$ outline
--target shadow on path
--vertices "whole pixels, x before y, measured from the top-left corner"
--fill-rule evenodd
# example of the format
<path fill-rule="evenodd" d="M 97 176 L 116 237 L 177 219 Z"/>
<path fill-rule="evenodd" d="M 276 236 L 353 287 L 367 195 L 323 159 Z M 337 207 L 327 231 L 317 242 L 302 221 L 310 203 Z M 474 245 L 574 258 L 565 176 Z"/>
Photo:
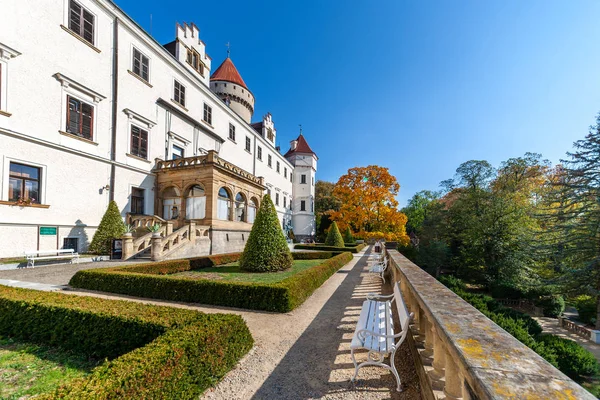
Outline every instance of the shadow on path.
<path fill-rule="evenodd" d="M 369 253 L 366 252 L 350 271 L 339 271 L 347 274 L 343 281 L 256 393 L 252 399 L 296 399 L 323 398 L 358 399 L 420 399 L 418 380 L 410 351 L 406 341 L 397 352 L 397 367 L 401 377 L 404 389 L 402 393 L 395 392 L 395 382 L 390 372 L 382 368 L 368 367 L 361 368 L 356 385 L 349 381 L 355 369 L 350 356 L 350 343 L 361 308 L 367 294 L 373 292 L 382 293 L 381 280 L 373 274 L 368 273 L 367 262 Z M 359 355 L 358 360 L 366 356 L 366 352 Z"/>

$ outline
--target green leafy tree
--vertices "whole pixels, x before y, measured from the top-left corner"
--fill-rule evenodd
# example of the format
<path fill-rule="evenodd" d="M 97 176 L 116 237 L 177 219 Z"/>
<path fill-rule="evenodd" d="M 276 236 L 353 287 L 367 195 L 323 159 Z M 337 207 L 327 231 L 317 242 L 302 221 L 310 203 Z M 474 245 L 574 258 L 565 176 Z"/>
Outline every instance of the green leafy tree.
<path fill-rule="evenodd" d="M 569 159 L 562 160 L 564 170 L 556 188 L 561 201 L 557 204 L 556 221 L 556 227 L 561 231 L 560 240 L 557 244 L 563 259 L 569 259 L 569 268 L 565 270 L 564 282 L 568 290 L 590 295 L 600 301 L 600 283 L 600 115 L 598 115 L 595 126 L 591 127 L 585 138 L 574 143 L 574 151 L 567 153 Z M 600 329 L 600 303 L 596 305 L 596 329 Z"/>
<path fill-rule="evenodd" d="M 431 204 L 439 199 L 439 193 L 426 190 L 424 190 L 417 193 L 409 200 L 408 205 L 401 210 L 408 218 L 406 226 L 407 235 L 413 233 L 417 235 L 420 235 Z"/>
<path fill-rule="evenodd" d="M 102 219 L 89 247 L 89 252 L 100 254 L 109 254 L 110 252 L 112 239 L 121 238 L 126 231 L 126 227 L 121 216 L 117 205 L 115 201 L 111 201 Z"/>
<path fill-rule="evenodd" d="M 325 244 L 329 246 L 340 247 L 344 247 L 344 240 L 340 232 L 336 222 L 334 221 L 331 226 L 326 239 Z"/>
<path fill-rule="evenodd" d="M 349 225 L 345 230 L 343 238 L 345 243 L 350 244 L 354 243 L 355 241 L 350 228 Z"/>
<path fill-rule="evenodd" d="M 269 272 L 283 270 L 291 267 L 293 263 L 293 259 L 283 232 L 278 219 L 276 210 L 269 195 L 267 193 L 263 198 L 243 253 L 239 261 L 241 269 L 253 272 Z"/>

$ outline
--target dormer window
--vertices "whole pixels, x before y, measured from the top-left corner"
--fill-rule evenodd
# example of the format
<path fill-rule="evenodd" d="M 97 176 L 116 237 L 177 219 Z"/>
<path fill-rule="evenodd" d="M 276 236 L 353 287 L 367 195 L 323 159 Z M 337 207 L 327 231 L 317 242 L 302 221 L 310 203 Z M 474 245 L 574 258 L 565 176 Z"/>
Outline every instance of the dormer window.
<path fill-rule="evenodd" d="M 198 52 L 192 49 L 188 49 L 187 52 L 187 61 L 192 67 L 194 69 L 198 72 L 203 76 L 204 76 L 204 65 L 201 60 L 200 58 L 201 58 Z"/>
<path fill-rule="evenodd" d="M 271 141 L 273 142 L 274 138 L 274 136 L 273 132 L 271 128 L 270 128 L 268 129 L 267 130 L 267 138 Z"/>

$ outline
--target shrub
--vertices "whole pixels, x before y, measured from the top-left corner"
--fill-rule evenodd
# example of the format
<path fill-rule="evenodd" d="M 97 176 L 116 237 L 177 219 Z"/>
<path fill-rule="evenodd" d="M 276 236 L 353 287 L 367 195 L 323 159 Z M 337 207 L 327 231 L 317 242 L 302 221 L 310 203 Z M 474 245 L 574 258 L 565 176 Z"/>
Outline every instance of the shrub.
<path fill-rule="evenodd" d="M 543 343 L 555 352 L 559 369 L 569 377 L 576 380 L 580 380 L 582 376 L 592 375 L 598 372 L 598 362 L 592 353 L 584 348 L 574 341 L 556 336 L 544 334 L 537 337 L 537 340 Z"/>
<path fill-rule="evenodd" d="M 336 222 L 334 221 L 331 226 L 327 235 L 327 237 L 325 241 L 325 245 L 336 247 L 344 247 L 344 241 L 338 227 Z"/>
<path fill-rule="evenodd" d="M 0 334 L 29 341 L 57 346 L 81 352 L 90 356 L 110 359 L 95 369 L 89 376 L 66 383 L 54 392 L 40 395 L 39 399 L 153 398 L 175 399 L 195 399 L 206 389 L 222 378 L 253 345 L 253 340 L 247 327 L 239 315 L 205 314 L 194 311 L 129 302 L 34 291 L 0 286 Z"/>
<path fill-rule="evenodd" d="M 507 299 L 520 299 L 527 298 L 527 294 L 522 290 L 513 284 L 508 282 L 499 282 L 497 283 L 493 283 L 490 288 L 491 290 L 491 294 L 494 298 Z"/>
<path fill-rule="evenodd" d="M 575 298 L 574 303 L 579 315 L 579 320 L 587 324 L 591 324 L 595 323 L 597 315 L 597 303 L 596 299 L 588 295 L 581 295 Z"/>
<path fill-rule="evenodd" d="M 544 316 L 556 318 L 562 314 L 565 308 L 565 302 L 563 297 L 559 295 L 553 295 L 549 296 L 545 296 L 536 301 L 535 305 L 542 308 Z"/>
<path fill-rule="evenodd" d="M 248 271 L 259 272 L 265 272 L 283 270 L 291 267 L 293 263 L 291 254 L 277 216 L 277 213 L 269 195 L 267 193 L 263 198 L 243 253 L 239 260 L 241 269 Z"/>
<path fill-rule="evenodd" d="M 355 242 L 355 241 L 349 226 L 345 230 L 343 238 L 345 244 L 354 244 Z"/>
<path fill-rule="evenodd" d="M 533 350 L 568 376 L 580 381 L 583 376 L 595 374 L 598 370 L 598 364 L 594 356 L 588 351 L 575 342 L 552 335 L 543 334 L 540 326 L 534 319 L 523 313 L 503 306 L 491 297 L 479 294 L 475 294 L 466 292 L 464 283 L 459 279 L 451 276 L 443 276 L 440 281 L 521 342 Z M 561 305 L 561 300 L 554 300 L 552 304 L 557 308 Z M 585 296 L 582 300 L 590 302 Z M 561 307 L 564 307 L 564 299 Z"/>
<path fill-rule="evenodd" d="M 336 271 L 352 259 L 352 254 L 348 252 L 339 253 L 327 252 L 295 253 L 292 254 L 297 259 L 319 259 L 329 255 L 335 255 L 319 265 L 296 274 L 275 284 L 247 283 L 209 280 L 205 279 L 186 279 L 167 275 L 163 272 L 168 269 L 179 272 L 192 269 L 190 260 L 186 270 L 184 265 L 188 260 L 165 261 L 160 268 L 153 268 L 153 264 L 140 264 L 110 268 L 103 268 L 78 271 L 68 283 L 73 287 L 150 298 L 252 309 L 279 312 L 288 312 L 302 303 L 318 287 Z M 234 253 L 227 258 L 235 258 Z"/>
<path fill-rule="evenodd" d="M 107 209 L 93 238 L 88 250 L 90 252 L 98 254 L 109 254 L 111 247 L 111 240 L 122 237 L 126 230 L 126 228 L 121 216 L 117 205 L 115 201 L 111 201 L 109 204 Z"/>

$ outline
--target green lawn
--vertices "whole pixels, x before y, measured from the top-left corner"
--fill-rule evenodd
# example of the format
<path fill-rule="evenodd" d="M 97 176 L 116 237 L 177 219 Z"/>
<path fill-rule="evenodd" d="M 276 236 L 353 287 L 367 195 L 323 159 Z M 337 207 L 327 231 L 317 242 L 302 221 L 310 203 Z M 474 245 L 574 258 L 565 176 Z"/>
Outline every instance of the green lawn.
<path fill-rule="evenodd" d="M 240 270 L 238 262 L 231 263 L 209 268 L 205 268 L 201 270 L 183 272 L 170 275 L 185 278 L 204 279 L 241 282 L 260 283 L 270 284 L 278 282 L 291 276 L 297 273 L 318 265 L 325 260 L 315 259 L 317 260 L 294 260 L 294 265 L 289 269 L 285 271 L 262 273 L 251 273 Z"/>
<path fill-rule="evenodd" d="M 90 360 L 86 357 L 76 353 L 45 346 L 22 342 L 0 336 L 0 399 L 24 399 L 53 390 L 70 379 L 86 376 L 99 362 L 95 360 Z"/>

